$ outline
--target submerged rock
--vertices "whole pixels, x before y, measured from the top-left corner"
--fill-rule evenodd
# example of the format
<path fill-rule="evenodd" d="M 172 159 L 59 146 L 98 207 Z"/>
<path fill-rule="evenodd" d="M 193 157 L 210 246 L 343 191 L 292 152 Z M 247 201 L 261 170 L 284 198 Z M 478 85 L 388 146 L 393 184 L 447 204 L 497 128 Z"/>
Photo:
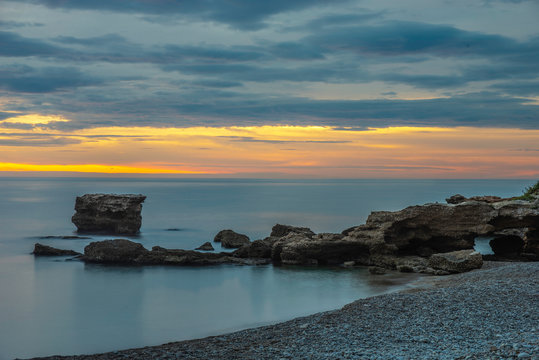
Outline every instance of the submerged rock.
<path fill-rule="evenodd" d="M 233 230 L 222 230 L 214 237 L 214 242 L 221 242 L 221 245 L 225 248 L 239 248 L 245 245 L 250 243 L 250 240 L 248 236 L 234 232 Z"/>
<path fill-rule="evenodd" d="M 214 249 L 211 243 L 210 242 L 206 242 L 199 247 L 194 250 L 210 251 L 213 251 Z"/>
<path fill-rule="evenodd" d="M 142 203 L 147 197 L 143 195 L 127 194 L 88 194 L 76 198 L 75 208 L 76 212 L 72 218 L 72 222 L 76 225 L 79 232 L 93 232 L 117 234 L 134 234 L 138 233 L 142 222 L 141 212 L 142 208 Z"/>
<path fill-rule="evenodd" d="M 73 256 L 82 255 L 76 251 L 70 250 L 59 249 L 49 246 L 45 245 L 38 243 L 37 242 L 34 246 L 34 251 L 31 253 L 37 256 Z"/>
<path fill-rule="evenodd" d="M 450 273 L 459 273 L 481 268 L 483 264 L 483 260 L 481 254 L 473 250 L 461 250 L 457 251 L 444 253 L 434 254 L 428 259 L 428 265 L 432 268 L 438 270 L 446 271 Z"/>

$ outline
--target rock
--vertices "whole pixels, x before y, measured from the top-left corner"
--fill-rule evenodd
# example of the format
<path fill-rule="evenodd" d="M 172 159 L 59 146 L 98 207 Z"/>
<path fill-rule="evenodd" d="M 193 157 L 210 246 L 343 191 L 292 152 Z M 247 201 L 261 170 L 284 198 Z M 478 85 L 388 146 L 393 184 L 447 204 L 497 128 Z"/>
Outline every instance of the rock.
<path fill-rule="evenodd" d="M 458 204 L 469 201 L 477 201 L 481 202 L 492 203 L 499 202 L 507 200 L 511 200 L 511 198 L 503 198 L 496 196 L 475 196 L 468 198 L 467 198 L 460 194 L 456 194 L 445 200 L 449 204 Z"/>
<path fill-rule="evenodd" d="M 147 198 L 143 195 L 125 194 L 120 195 L 114 194 L 87 194 L 76 198 L 75 208 L 76 212 L 72 218 L 72 222 L 76 225 L 79 232 L 91 232 L 117 234 L 134 234 L 138 233 L 142 222 L 141 212 L 142 208 L 142 202 Z"/>
<path fill-rule="evenodd" d="M 370 266 L 368 269 L 369 273 L 375 275 L 382 275 L 387 273 L 387 271 L 385 268 L 377 266 Z"/>
<path fill-rule="evenodd" d="M 311 237 L 315 235 L 315 234 L 311 229 L 304 227 L 296 227 L 288 225 L 285 225 L 277 224 L 273 226 L 270 236 L 280 238 L 285 236 L 291 233 L 302 234 L 310 238 Z"/>
<path fill-rule="evenodd" d="M 274 243 L 279 240 L 279 238 L 271 236 L 261 240 L 256 240 L 248 244 L 243 246 L 237 250 L 233 252 L 233 255 L 242 258 L 271 258 L 272 250 Z"/>
<path fill-rule="evenodd" d="M 108 240 L 93 242 L 86 246 L 84 250 L 83 260 L 87 262 L 106 263 L 122 264 L 123 263 L 137 263 L 140 258 L 150 252 L 139 243 L 137 243 L 124 239 L 115 239 L 113 240 Z"/>
<path fill-rule="evenodd" d="M 233 230 L 222 230 L 214 237 L 214 242 L 220 242 L 224 248 L 239 248 L 242 246 L 250 243 L 250 240 L 248 236 L 234 232 Z"/>
<path fill-rule="evenodd" d="M 73 256 L 82 255 L 76 251 L 70 250 L 59 249 L 49 246 L 45 245 L 38 243 L 37 242 L 34 246 L 34 251 L 31 253 L 37 256 Z"/>
<path fill-rule="evenodd" d="M 315 235 L 311 238 L 304 234 L 291 233 L 278 241 L 274 247 L 272 256 L 276 258 L 279 244 L 281 249 L 279 255 L 280 259 L 283 264 L 304 264 L 304 265 L 316 263 L 321 265 L 332 264 L 341 264 L 346 261 L 353 261 L 363 255 L 367 250 L 365 246 L 358 242 L 345 237 L 340 234 L 333 234 L 325 233 Z"/>
<path fill-rule="evenodd" d="M 205 242 L 204 244 L 194 250 L 212 251 L 214 250 L 213 246 L 212 245 L 210 242 Z"/>
<path fill-rule="evenodd" d="M 468 271 L 482 267 L 483 262 L 481 254 L 473 250 L 462 250 L 453 252 L 441 253 L 432 255 L 428 260 L 428 264 L 431 268 L 452 273 L 459 273 Z"/>
<path fill-rule="evenodd" d="M 473 248 L 475 237 L 493 232 L 496 228 L 489 223 L 497 216 L 497 211 L 489 204 L 478 202 L 467 202 L 456 205 L 430 204 L 409 207 L 399 211 L 393 212 L 380 211 L 371 213 L 368 218 L 366 224 L 369 229 L 374 229 L 374 236 L 377 244 L 383 242 L 385 249 L 389 252 L 395 252 L 405 255 L 423 255 L 430 253 L 445 252 Z M 353 232 L 348 236 L 356 236 L 361 235 L 362 228 Z M 380 252 L 380 248 L 374 252 Z"/>
<path fill-rule="evenodd" d="M 467 199 L 467 198 L 460 194 L 456 194 L 446 199 L 446 202 L 449 204 L 458 204 L 466 201 Z"/>
<path fill-rule="evenodd" d="M 154 246 L 151 251 L 144 248 L 141 244 L 124 239 L 116 239 L 90 243 L 85 249 L 84 254 L 81 258 L 84 262 L 110 264 L 131 265 L 157 265 L 194 266 L 228 264 L 236 264 L 255 265 L 268 263 L 268 259 L 243 259 L 232 256 L 227 253 L 204 253 L 191 250 L 173 249 L 168 249 L 158 246 Z"/>

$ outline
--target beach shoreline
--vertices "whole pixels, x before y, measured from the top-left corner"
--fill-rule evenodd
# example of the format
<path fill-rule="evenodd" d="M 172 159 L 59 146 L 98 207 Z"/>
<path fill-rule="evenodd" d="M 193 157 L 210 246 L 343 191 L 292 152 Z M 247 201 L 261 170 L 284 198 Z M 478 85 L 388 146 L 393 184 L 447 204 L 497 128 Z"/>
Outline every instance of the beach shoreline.
<path fill-rule="evenodd" d="M 503 358 L 539 359 L 539 262 L 485 262 L 483 268 L 469 272 L 442 277 L 435 276 L 422 278 L 415 286 L 401 291 L 358 300 L 338 310 L 319 313 L 272 325 L 264 326 L 206 338 L 169 343 L 161 345 L 89 355 L 40 357 L 35 359 L 68 359 L 79 360 L 102 359 L 277 359 L 465 359 Z"/>

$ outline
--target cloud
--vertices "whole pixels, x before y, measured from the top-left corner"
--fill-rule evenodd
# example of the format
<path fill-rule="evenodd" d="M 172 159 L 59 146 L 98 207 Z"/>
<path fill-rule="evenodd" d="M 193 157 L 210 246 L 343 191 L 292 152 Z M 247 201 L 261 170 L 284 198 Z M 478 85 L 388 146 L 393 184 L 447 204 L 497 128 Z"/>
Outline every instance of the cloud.
<path fill-rule="evenodd" d="M 503 55 L 511 51 L 521 50 L 523 45 L 512 39 L 499 35 L 492 35 L 462 30 L 448 25 L 440 25 L 417 22 L 391 21 L 380 25 L 368 26 L 346 26 L 334 28 L 330 31 L 317 33 L 304 39 L 308 43 L 320 46 L 328 51 L 349 51 L 364 55 L 395 56 L 421 54 L 427 54 L 439 56 L 486 55 Z"/>
<path fill-rule="evenodd" d="M 490 88 L 494 89 L 510 94 L 522 96 L 539 96 L 539 80 L 532 81 L 514 81 L 498 83 L 490 86 Z"/>
<path fill-rule="evenodd" d="M 185 16 L 205 21 L 213 21 L 227 24 L 233 27 L 244 30 L 258 30 L 265 26 L 265 20 L 274 15 L 287 12 L 296 11 L 327 4 L 325 0 L 282 0 L 264 1 L 240 0 L 224 1 L 202 0 L 162 1 L 130 0 L 118 0 L 114 1 L 104 0 L 87 1 L 83 0 L 21 0 L 31 3 L 54 8 L 118 12 L 169 17 L 170 16 Z M 345 2 L 347 0 L 333 0 L 332 6 Z"/>
<path fill-rule="evenodd" d="M 371 11 L 367 9 L 357 9 L 356 13 L 334 14 L 329 14 L 321 16 L 309 21 L 302 25 L 284 28 L 286 31 L 297 30 L 307 30 L 317 32 L 321 30 L 325 30 L 328 28 L 362 24 L 373 20 L 382 18 L 386 11 Z"/>
<path fill-rule="evenodd" d="M 284 140 L 264 139 L 260 139 L 252 137 L 242 136 L 220 136 L 220 138 L 224 138 L 229 139 L 234 142 L 264 143 L 276 144 L 285 143 L 319 143 L 336 144 L 349 143 L 352 141 L 346 140 Z"/>
<path fill-rule="evenodd" d="M 0 88 L 9 91 L 28 93 L 43 93 L 85 86 L 101 84 L 103 81 L 97 78 L 88 76 L 82 73 L 79 69 L 72 67 L 52 67 L 34 68 L 27 65 L 21 65 L 14 64 L 0 66 Z"/>
<path fill-rule="evenodd" d="M 15 57 L 43 55 L 47 56 L 60 53 L 60 49 L 43 41 L 24 37 L 12 32 L 0 31 L 0 56 Z"/>
<path fill-rule="evenodd" d="M 200 81 L 196 81 L 192 82 L 193 85 L 205 87 L 216 88 L 221 88 L 240 87 L 244 85 L 240 82 L 231 81 L 211 80 L 198 80 Z"/>
<path fill-rule="evenodd" d="M 12 21 L 0 20 L 0 28 L 9 29 L 15 28 L 30 27 L 41 27 L 45 25 L 43 23 L 31 22 L 24 22 Z"/>

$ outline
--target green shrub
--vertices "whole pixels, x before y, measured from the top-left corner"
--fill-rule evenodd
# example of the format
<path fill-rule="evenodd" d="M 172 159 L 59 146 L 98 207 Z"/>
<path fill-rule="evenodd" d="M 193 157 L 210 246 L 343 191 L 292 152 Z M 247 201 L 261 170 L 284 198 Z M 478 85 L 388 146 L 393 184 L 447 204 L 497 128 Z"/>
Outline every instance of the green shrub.
<path fill-rule="evenodd" d="M 517 198 L 517 199 L 530 201 L 535 199 L 536 198 L 532 195 L 539 196 L 539 181 L 537 181 L 534 185 L 527 187 L 524 191 L 522 196 L 518 197 Z"/>

